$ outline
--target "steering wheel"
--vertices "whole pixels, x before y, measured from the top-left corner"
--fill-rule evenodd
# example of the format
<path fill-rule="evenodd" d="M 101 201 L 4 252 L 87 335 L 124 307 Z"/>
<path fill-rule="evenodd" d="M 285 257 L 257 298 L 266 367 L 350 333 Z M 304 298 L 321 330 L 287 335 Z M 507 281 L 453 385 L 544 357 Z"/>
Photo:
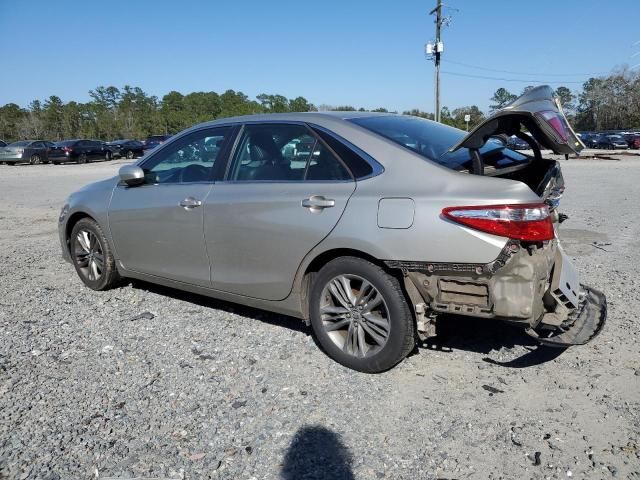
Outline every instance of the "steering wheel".
<path fill-rule="evenodd" d="M 178 182 L 182 183 L 187 182 L 194 182 L 205 181 L 209 179 L 209 168 L 196 164 L 190 164 L 180 170 L 178 177 Z"/>

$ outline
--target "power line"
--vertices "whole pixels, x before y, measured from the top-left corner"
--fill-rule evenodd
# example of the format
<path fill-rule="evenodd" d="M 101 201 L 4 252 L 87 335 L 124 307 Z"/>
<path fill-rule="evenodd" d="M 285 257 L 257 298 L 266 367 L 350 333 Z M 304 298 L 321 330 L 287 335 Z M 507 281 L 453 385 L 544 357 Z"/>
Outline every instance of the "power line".
<path fill-rule="evenodd" d="M 496 69 L 479 66 L 451 60 L 447 58 L 446 63 L 450 63 L 468 67 L 471 68 L 488 71 L 502 73 L 506 73 L 516 75 L 532 75 L 536 76 L 540 74 L 540 72 L 534 73 L 517 72 L 513 71 Z M 549 73 L 544 75 L 551 76 L 589 76 L 606 75 L 611 72 L 593 72 L 591 73 Z"/>
<path fill-rule="evenodd" d="M 465 77 L 492 80 L 496 80 L 508 82 L 534 83 L 541 84 L 555 83 L 566 84 L 581 84 L 585 83 L 584 81 L 566 80 L 545 80 L 547 81 L 528 79 L 516 79 L 496 77 L 461 73 L 460 72 L 441 71 L 443 74 Z"/>

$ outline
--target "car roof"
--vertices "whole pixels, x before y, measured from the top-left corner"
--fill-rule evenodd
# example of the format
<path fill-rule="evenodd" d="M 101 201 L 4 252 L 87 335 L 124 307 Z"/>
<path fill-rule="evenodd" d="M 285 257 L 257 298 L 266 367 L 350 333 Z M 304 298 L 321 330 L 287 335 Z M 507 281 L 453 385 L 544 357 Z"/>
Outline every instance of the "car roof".
<path fill-rule="evenodd" d="M 195 127 L 202 127 L 236 123 L 272 121 L 280 121 L 321 122 L 326 121 L 347 120 L 353 118 L 364 118 L 368 117 L 398 115 L 393 113 L 368 112 L 352 111 L 329 111 L 325 112 L 299 112 L 283 113 L 257 114 L 222 118 L 212 121 L 199 124 Z"/>

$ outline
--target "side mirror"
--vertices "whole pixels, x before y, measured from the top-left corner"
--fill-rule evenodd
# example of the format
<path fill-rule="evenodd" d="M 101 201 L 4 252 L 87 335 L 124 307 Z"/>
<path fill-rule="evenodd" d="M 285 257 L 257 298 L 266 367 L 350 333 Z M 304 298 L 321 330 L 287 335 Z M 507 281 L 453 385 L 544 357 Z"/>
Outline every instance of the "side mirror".
<path fill-rule="evenodd" d="M 130 164 L 128 165 L 123 165 L 119 170 L 119 176 L 122 182 L 129 186 L 135 186 L 144 183 L 144 171 L 138 166 L 134 164 Z"/>

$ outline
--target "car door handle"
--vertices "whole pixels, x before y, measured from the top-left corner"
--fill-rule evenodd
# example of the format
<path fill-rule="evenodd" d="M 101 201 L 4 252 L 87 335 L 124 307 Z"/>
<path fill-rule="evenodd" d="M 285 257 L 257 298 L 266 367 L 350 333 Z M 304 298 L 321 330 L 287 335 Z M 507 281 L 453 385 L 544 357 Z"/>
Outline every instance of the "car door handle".
<path fill-rule="evenodd" d="M 305 208 L 308 208 L 312 211 L 319 211 L 323 209 L 328 208 L 335 206 L 335 200 L 326 198 L 320 195 L 314 195 L 301 201 L 301 205 Z"/>
<path fill-rule="evenodd" d="M 190 209 L 201 206 L 202 202 L 192 197 L 188 197 L 180 201 L 180 206 L 184 207 L 186 209 Z"/>

